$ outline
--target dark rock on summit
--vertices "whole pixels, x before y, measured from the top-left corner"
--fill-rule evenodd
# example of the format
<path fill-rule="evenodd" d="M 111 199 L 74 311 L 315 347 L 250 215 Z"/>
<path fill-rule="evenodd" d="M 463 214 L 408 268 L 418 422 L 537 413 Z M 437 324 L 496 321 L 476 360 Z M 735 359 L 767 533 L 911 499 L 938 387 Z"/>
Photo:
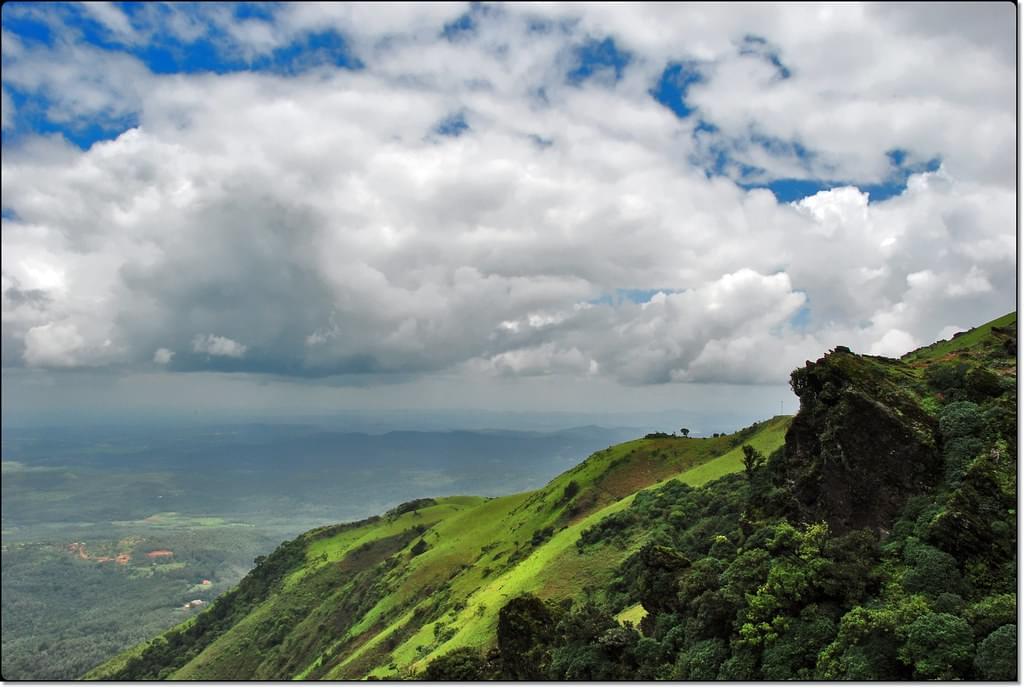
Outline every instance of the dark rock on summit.
<path fill-rule="evenodd" d="M 879 529 L 891 523 L 908 499 L 931 488 L 941 478 L 941 457 L 938 449 L 936 422 L 921 409 L 897 381 L 903 372 L 900 362 L 854 355 L 838 350 L 792 373 L 791 386 L 800 399 L 800 410 L 787 433 L 783 460 L 775 464 L 773 482 L 791 492 L 789 517 L 806 522 L 826 521 L 835 534 L 862 528 Z"/>

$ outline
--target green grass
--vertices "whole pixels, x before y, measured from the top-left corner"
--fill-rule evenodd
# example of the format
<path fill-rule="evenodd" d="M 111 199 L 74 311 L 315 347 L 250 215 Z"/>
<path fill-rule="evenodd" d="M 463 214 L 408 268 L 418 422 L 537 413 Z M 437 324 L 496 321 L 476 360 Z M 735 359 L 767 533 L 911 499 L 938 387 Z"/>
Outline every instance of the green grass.
<path fill-rule="evenodd" d="M 637 603 L 616 615 L 616 620 L 622 623 L 630 622 L 635 626 L 638 626 L 643 619 L 648 613 L 641 603 Z"/>
<path fill-rule="evenodd" d="M 275 624 L 275 599 L 306 595 L 322 567 L 342 565 L 374 542 L 406 534 L 396 565 L 379 576 L 367 611 L 342 628 L 326 631 L 322 624 L 299 622 L 290 627 L 289 634 L 330 632 L 329 641 L 295 638 L 297 644 L 323 649 L 301 657 L 301 668 L 291 673 L 294 678 L 324 677 L 330 679 L 407 676 L 423 669 L 430 660 L 458 646 L 486 647 L 494 642 L 498 611 L 511 597 L 528 591 L 553 599 L 579 596 L 583 585 L 604 586 L 638 542 L 621 549 L 607 544 L 580 550 L 575 545 L 583 531 L 606 517 L 629 507 L 638 491 L 674 478 L 696 486 L 742 469 L 742 445 L 748 443 L 767 455 L 783 443 L 790 417 L 777 417 L 734 435 L 715 438 L 675 438 L 639 439 L 601 450 L 538 490 L 498 498 L 464 497 L 437 498 L 434 504 L 392 517 L 382 517 L 343 527 L 320 528 L 300 537 L 306 540 L 304 562 L 284 577 L 280 588 L 173 674 L 178 679 L 226 678 L 242 670 L 246 647 Z M 337 601 L 329 595 L 315 601 L 313 614 L 327 618 Z M 422 539 L 427 548 L 414 557 L 411 548 Z M 644 610 L 633 608 L 625 618 L 638 621 Z"/>
<path fill-rule="evenodd" d="M 728 474 L 743 470 L 743 453 L 741 445 L 721 456 L 700 466 L 681 473 L 678 477 L 681 481 L 694 487 L 699 486 Z M 743 443 L 749 444 L 766 456 L 782 445 L 784 441 L 786 432 L 792 419 L 788 416 L 778 416 L 766 422 L 756 435 Z"/>
<path fill-rule="evenodd" d="M 431 660 L 459 646 L 481 647 L 492 641 L 500 608 L 510 598 L 525 592 L 552 592 L 559 589 L 551 583 L 571 583 L 563 586 L 563 593 L 578 593 L 586 581 L 580 579 L 582 573 L 610 575 L 615 567 L 628 555 L 628 551 L 610 551 L 606 547 L 580 554 L 574 545 L 584 530 L 610 515 L 628 508 L 635 497 L 633 493 L 605 507 L 560 531 L 523 561 L 496 579 L 479 587 L 466 601 L 466 607 L 453 621 L 459 630 L 452 639 L 436 648 L 420 661 L 415 660 L 415 645 L 411 641 L 398 648 L 394 655 L 400 666 L 408 661 L 414 670 L 421 669 Z M 688 484 L 697 485 L 742 469 L 742 448 L 736 447 L 720 457 L 681 473 L 677 477 Z M 761 425 L 756 433 L 745 441 L 768 454 L 782 444 L 791 418 L 778 417 Z M 593 566 L 598 558 L 604 558 L 603 566 Z M 702 442 L 706 440 L 685 440 L 682 442 Z M 621 451 L 616 453 L 620 458 L 625 454 Z M 639 448 L 634 444 L 632 450 Z"/>
<path fill-rule="evenodd" d="M 1016 326 L 1017 312 L 1011 312 L 1001 317 L 977 327 L 971 329 L 954 339 L 945 340 L 916 350 L 904 356 L 903 360 L 907 362 L 916 362 L 937 359 L 955 352 L 975 347 L 985 339 L 994 327 L 1002 328 Z"/>
<path fill-rule="evenodd" d="M 460 629 L 452 639 L 438 647 L 422 660 L 410 662 L 413 669 L 419 669 L 432 659 L 460 646 L 481 647 L 492 641 L 499 610 L 511 597 L 527 592 L 536 592 L 550 579 L 564 579 L 569 572 L 562 567 L 551 566 L 552 562 L 561 554 L 575 551 L 575 544 L 583 531 L 603 518 L 626 508 L 632 503 L 635 495 L 631 495 L 606 507 L 557 533 L 547 542 L 510 570 L 476 590 L 466 601 L 466 609 L 455 618 L 455 625 Z M 414 659 L 411 648 L 402 646 L 394 654 L 399 663 Z M 482 605 L 483 615 L 478 612 Z"/>
<path fill-rule="evenodd" d="M 185 569 L 187 565 L 185 562 L 169 562 L 171 563 L 157 564 L 153 564 L 150 568 L 159 573 Z"/>
<path fill-rule="evenodd" d="M 95 667 L 83 676 L 83 680 L 102 680 L 106 677 L 122 670 L 130 660 L 141 655 L 149 643 L 143 643 L 130 648 L 107 661 Z"/>
<path fill-rule="evenodd" d="M 240 522 L 228 522 L 225 518 L 206 516 L 192 516 L 175 512 L 160 512 L 143 519 L 128 521 L 111 521 L 112 525 L 123 527 L 141 526 L 151 528 L 186 529 L 216 528 L 225 527 L 253 527 L 252 524 Z"/>
<path fill-rule="evenodd" d="M 270 620 L 274 599 L 270 598 L 259 605 L 227 633 L 222 635 L 170 677 L 174 680 L 192 680 L 204 678 L 218 680 L 235 678 L 231 675 L 224 675 L 223 669 L 225 665 L 224 658 L 243 658 L 250 644 L 249 635 L 260 624 Z M 212 674 L 203 671 L 208 665 L 214 667 Z"/>

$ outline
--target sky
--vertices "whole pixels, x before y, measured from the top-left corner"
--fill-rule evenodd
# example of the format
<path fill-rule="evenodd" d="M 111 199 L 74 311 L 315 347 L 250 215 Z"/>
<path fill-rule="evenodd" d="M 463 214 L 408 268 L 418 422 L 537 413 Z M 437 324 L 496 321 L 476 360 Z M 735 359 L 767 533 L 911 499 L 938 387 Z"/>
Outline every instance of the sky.
<path fill-rule="evenodd" d="M 1011 3 L 693 3 L 175 4 L 9 2 L 2 6 L 2 359 L 3 415 L 242 410 L 279 413 L 355 409 L 638 412 L 677 408 L 763 417 L 797 408 L 787 383 L 791 371 L 840 343 L 858 352 L 895 356 L 1011 311 L 1016 299 L 1016 9 Z"/>

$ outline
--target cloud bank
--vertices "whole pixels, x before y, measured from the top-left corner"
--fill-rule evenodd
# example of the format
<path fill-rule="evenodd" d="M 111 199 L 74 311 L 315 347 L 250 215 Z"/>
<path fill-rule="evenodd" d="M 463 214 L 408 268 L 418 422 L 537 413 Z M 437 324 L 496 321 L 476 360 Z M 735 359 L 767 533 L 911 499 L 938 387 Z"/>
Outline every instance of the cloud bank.
<path fill-rule="evenodd" d="M 225 371 L 309 378 L 352 375 L 505 377 L 563 374 L 635 385 L 679 382 L 780 383 L 795 366 L 837 344 L 892 356 L 1012 309 L 1016 288 L 1014 42 L 1010 5 L 599 5 L 285 5 L 248 17 L 231 7 L 153 6 L 130 14 L 113 5 L 4 7 L 5 24 L 20 11 L 51 28 L 49 42 L 6 31 L 3 39 L 2 294 L 4 368 Z M 186 57 L 213 34 L 222 46 L 214 68 L 158 71 L 138 51 L 155 44 Z M 790 179 L 845 182 L 788 204 L 761 186 Z M 85 147 L 72 141 L 90 127 L 112 132 Z M 901 184 L 887 200 L 874 200 L 871 187 Z M 655 98 L 667 73 L 677 85 Z"/>

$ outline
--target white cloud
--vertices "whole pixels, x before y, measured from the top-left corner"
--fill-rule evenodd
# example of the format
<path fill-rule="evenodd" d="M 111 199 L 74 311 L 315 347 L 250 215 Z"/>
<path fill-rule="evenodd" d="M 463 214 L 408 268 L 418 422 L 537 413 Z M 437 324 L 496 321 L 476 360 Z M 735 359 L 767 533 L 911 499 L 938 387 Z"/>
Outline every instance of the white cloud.
<path fill-rule="evenodd" d="M 7 130 L 12 127 L 16 109 L 12 99 L 5 87 L 0 93 L 0 128 Z"/>
<path fill-rule="evenodd" d="M 95 124 L 105 125 L 123 120 L 137 113 L 141 107 L 146 93 L 154 82 L 153 76 L 139 60 L 124 53 L 102 50 L 82 43 L 58 43 L 52 48 L 37 44 L 23 45 L 19 38 L 5 31 L 3 38 L 3 83 L 24 92 L 39 94 L 44 100 L 46 119 L 72 127 L 84 127 Z"/>
<path fill-rule="evenodd" d="M 159 348 L 154 353 L 153 358 L 153 362 L 159 365 L 168 365 L 174 357 L 175 352 L 166 348 Z"/>
<path fill-rule="evenodd" d="M 871 345 L 868 353 L 874 355 L 880 355 L 894 357 L 898 357 L 920 346 L 916 339 L 910 333 L 897 329 L 887 331 L 884 336 L 876 342 Z"/>
<path fill-rule="evenodd" d="M 94 19 L 101 24 L 117 38 L 126 42 L 131 43 L 137 40 L 136 32 L 128 17 L 113 2 L 99 2 L 92 1 L 80 3 L 80 6 Z"/>
<path fill-rule="evenodd" d="M 934 21 L 911 29 L 866 6 L 717 9 L 713 6 L 511 5 L 478 20 L 477 29 L 452 44 L 439 37 L 441 27 L 467 9 L 458 5 L 300 5 L 283 7 L 275 22 L 233 23 L 223 8 L 167 15 L 179 37 L 191 41 L 217 26 L 231 29 L 232 50 L 253 57 L 311 31 L 339 28 L 367 68 L 357 72 L 321 68 L 290 77 L 251 73 L 156 76 L 133 58 L 74 43 L 28 47 L 5 35 L 5 83 L 47 95 L 57 122 L 138 117 L 139 126 L 83 152 L 49 137 L 5 146 L 1 180 L 5 206 L 17 214 L 2 221 L 4 365 L 60 366 L 166 364 L 176 350 L 175 368 L 218 367 L 288 375 L 407 374 L 452 371 L 471 376 L 566 375 L 636 384 L 672 382 L 781 382 L 792 368 L 837 344 L 893 355 L 927 341 L 951 322 L 977 323 L 1014 307 L 1016 193 L 1005 165 L 1013 158 L 1012 64 L 982 39 L 993 26 L 980 20 L 965 37 Z M 878 204 L 854 186 L 827 190 L 794 204 L 779 204 L 768 190 L 746 191 L 689 163 L 708 152 L 691 137 L 697 116 L 718 125 L 717 141 L 774 176 L 802 173 L 875 182 L 888 174 L 886 151 L 901 147 L 915 161 L 942 155 L 940 171 L 912 176 L 904 194 Z M 634 55 L 622 81 L 568 86 L 564 77 L 583 38 L 605 34 Z M 681 121 L 647 94 L 667 62 L 675 59 L 704 59 L 708 79 L 690 90 L 698 115 Z M 739 42 L 748 33 L 764 34 L 793 77 L 779 82 L 765 59 L 740 54 Z M 800 141 L 819 155 L 809 162 L 756 146 L 757 135 Z M 435 135 L 436 123 L 460 111 L 471 129 L 457 139 Z M 528 31 L 528 17 L 581 20 L 546 32 Z M 130 27 L 143 37 L 156 28 L 147 8 Z M 620 290 L 642 290 L 636 300 L 611 298 Z"/>
<path fill-rule="evenodd" d="M 28 329 L 24 337 L 25 347 L 24 360 L 31 367 L 52 367 L 59 368 L 76 366 L 81 364 L 77 354 L 84 344 L 84 339 L 78 332 L 74 324 L 49 323 Z"/>
<path fill-rule="evenodd" d="M 210 334 L 204 335 L 196 335 L 192 341 L 192 350 L 197 353 L 203 353 L 213 356 L 219 356 L 233 358 L 240 358 L 244 356 L 248 347 L 232 339 L 226 337 Z M 166 349 L 161 349 L 156 353 L 166 352 Z"/>
<path fill-rule="evenodd" d="M 947 325 L 941 330 L 936 337 L 936 340 L 950 340 L 955 334 L 967 331 L 969 328 L 952 325 Z"/>

